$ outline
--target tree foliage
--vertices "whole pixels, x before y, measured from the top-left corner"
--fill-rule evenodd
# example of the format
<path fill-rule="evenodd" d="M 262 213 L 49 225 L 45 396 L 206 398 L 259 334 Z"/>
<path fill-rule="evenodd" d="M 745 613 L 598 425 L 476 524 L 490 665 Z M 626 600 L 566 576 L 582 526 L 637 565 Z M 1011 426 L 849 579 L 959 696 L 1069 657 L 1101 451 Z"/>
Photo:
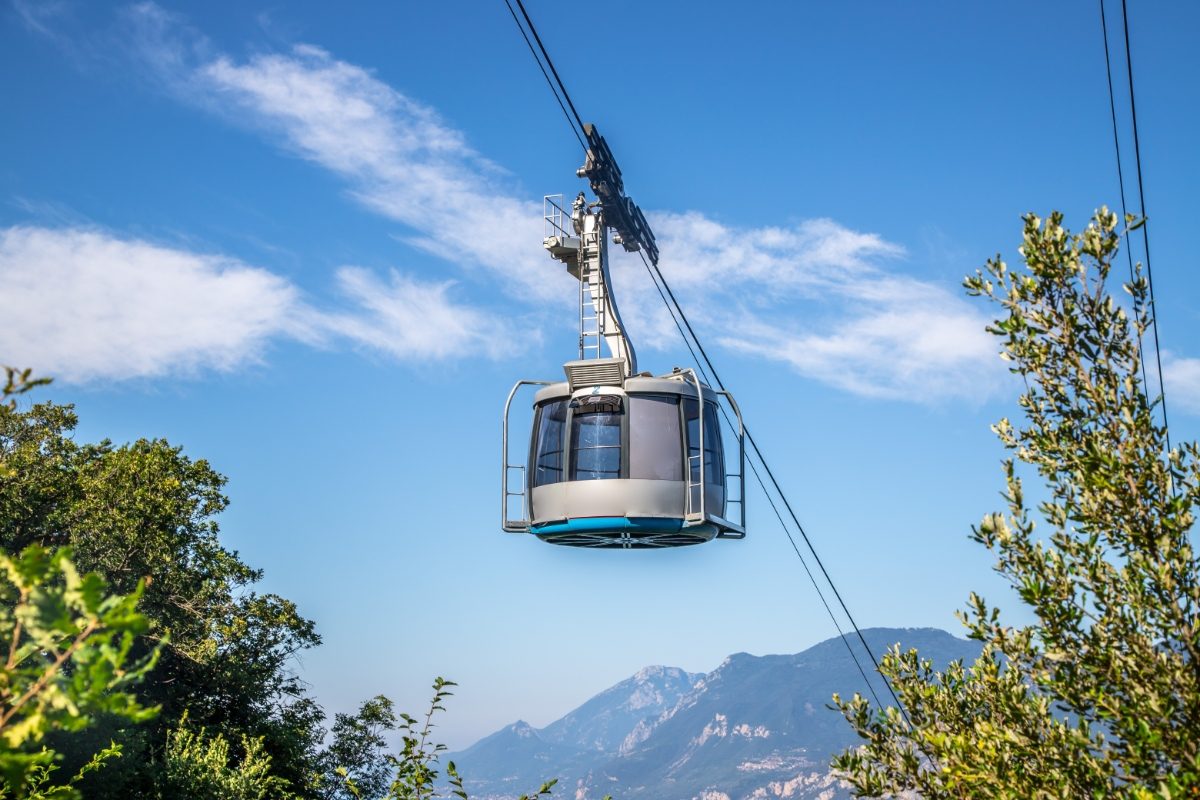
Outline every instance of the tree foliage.
<path fill-rule="evenodd" d="M 1024 422 L 1000 421 L 993 429 L 1011 456 L 1004 462 L 1006 513 L 988 514 L 972 535 L 998 556 L 997 567 L 1032 613 L 1028 626 L 1004 625 L 997 609 L 973 594 L 961 619 L 984 650 L 974 665 L 954 664 L 940 674 L 916 652 L 893 649 L 881 663 L 907 712 L 874 709 L 861 697 L 834 700 L 866 744 L 834 759 L 858 796 L 879 796 L 914 790 L 926 798 L 1175 798 L 1200 796 L 1200 572 L 1192 541 L 1195 509 L 1200 498 L 1200 450 L 1191 442 L 1170 450 L 1141 379 L 1141 339 L 1149 324 L 1148 287 L 1140 272 L 1125 286 L 1131 311 L 1109 293 L 1109 278 L 1120 235 L 1117 216 L 1101 208 L 1085 231 L 1074 236 L 1063 227 L 1061 214 L 1024 217 L 1023 269 L 1012 270 L 998 257 L 966 282 L 967 291 L 997 305 L 1001 316 L 988 330 L 1003 341 L 1003 354 L 1026 387 L 1019 400 Z M 1046 486 L 1034 514 L 1027 503 L 1021 475 L 1036 474 Z M 1049 528 L 1045 539 L 1035 532 L 1036 516 Z"/>
<path fill-rule="evenodd" d="M 170 798 L 188 798 L 192 800 L 294 800 L 288 781 L 272 773 L 272 757 L 266 753 L 263 736 L 252 739 L 242 734 L 237 752 L 232 752 L 228 739 L 222 734 L 209 735 L 205 728 L 193 729 L 185 717 L 177 728 L 170 733 L 165 756 L 165 772 L 162 796 Z"/>
<path fill-rule="evenodd" d="M 396 730 L 400 722 L 395 712 L 393 702 L 382 694 L 363 703 L 355 715 L 336 713 L 330 731 L 330 742 L 323 754 L 324 772 L 327 777 L 322 793 L 324 800 L 348 800 L 356 796 L 374 798 L 383 797 L 388 790 L 392 778 L 388 734 Z"/>
<path fill-rule="evenodd" d="M 9 661 L 0 678 L 0 774 L 12 774 L 8 792 L 34 800 L 73 798 L 80 791 L 91 800 L 134 797 L 329 800 L 435 797 L 443 746 L 432 741 L 433 721 L 453 683 L 437 679 L 432 706 L 422 722 L 396 711 L 383 695 L 368 700 L 355 715 L 336 714 L 326 745 L 323 713 L 293 668 L 294 655 L 321 642 L 314 627 L 287 598 L 252 590 L 262 574 L 221 544 L 216 517 L 227 507 L 224 476 L 164 440 L 140 440 L 126 445 L 78 443 L 72 435 L 77 421 L 73 408 L 46 402 L 19 409 L 16 398 L 41 383 L 26 371 L 8 370 L 0 412 L 0 571 L 6 570 L 13 588 L 0 599 L 0 635 L 12 634 Z M 453 764 L 445 770 L 455 796 L 466 797 Z M 400 738 L 400 752 L 389 753 L 389 736 Z M 142 677 L 136 701 L 127 689 Z M 63 784 L 55 780 L 58 769 L 73 777 Z M 549 794 L 548 783 L 533 798 Z"/>
<path fill-rule="evenodd" d="M 72 785 L 120 750 L 112 745 L 92 754 L 70 783 L 56 786 L 52 781 L 54 753 L 40 745 L 51 730 L 81 731 L 101 713 L 137 722 L 152 718 L 157 710 L 140 704 L 131 690 L 153 667 L 160 651 L 156 648 L 136 658 L 131 655 L 137 636 L 145 632 L 148 620 L 136 610 L 142 587 L 127 596 L 110 594 L 104 580 L 95 573 L 80 575 L 65 548 L 52 553 L 32 544 L 17 557 L 0 552 L 0 640 L 3 644 L 3 660 L 0 664 L 0 796 L 76 797 Z"/>
<path fill-rule="evenodd" d="M 164 440 L 140 440 L 127 445 L 79 443 L 71 435 L 77 421 L 71 407 L 40 402 L 23 410 L 10 403 L 0 408 L 0 549 L 12 554 L 34 544 L 46 548 L 71 547 L 78 569 L 99 573 L 117 595 L 140 593 L 139 609 L 147 622 L 129 651 L 135 660 L 161 648 L 161 662 L 139 692 L 144 703 L 161 707 L 162 714 L 146 726 L 131 726 L 123 716 L 101 715 L 91 730 L 79 735 L 52 734 L 48 744 L 63 754 L 68 770 L 84 765 L 100 744 L 114 738 L 127 751 L 120 767 L 84 782 L 89 797 L 151 796 L 159 790 L 167 737 L 186 712 L 195 724 L 235 741 L 261 738 L 274 757 L 274 772 L 300 788 L 313 782 L 323 715 L 305 695 L 305 687 L 293 669 L 292 656 L 321 642 L 314 626 L 285 598 L 252 590 L 261 574 L 220 543 L 216 518 L 229 502 L 222 492 L 226 480 L 204 460 L 194 460 Z"/>
<path fill-rule="evenodd" d="M 338 766 L 335 771 L 345 795 L 360 800 L 430 800 L 447 797 L 468 800 L 463 781 L 453 761 L 445 763 L 446 787 L 439 784 L 441 766 L 440 755 L 447 749 L 444 744 L 434 741 L 434 715 L 445 710 L 444 702 L 452 695 L 451 689 L 456 683 L 437 677 L 433 685 L 433 695 L 429 708 L 420 720 L 402 712 L 398 720 L 392 715 L 390 702 L 383 704 L 364 704 L 364 710 L 371 706 L 369 719 L 379 719 L 378 727 L 390 726 L 401 734 L 401 748 L 397 754 L 386 756 L 382 762 L 372 759 L 373 769 L 367 773 L 373 780 L 369 784 L 356 777 L 345 764 Z M 348 739 L 357 743 L 356 752 L 377 754 L 382 740 L 355 734 Z M 549 780 L 532 794 L 520 796 L 519 800 L 536 800 L 550 796 L 556 780 Z M 349 729 L 361 729 L 361 724 L 355 723 Z M 390 784 L 385 777 L 390 774 Z"/>

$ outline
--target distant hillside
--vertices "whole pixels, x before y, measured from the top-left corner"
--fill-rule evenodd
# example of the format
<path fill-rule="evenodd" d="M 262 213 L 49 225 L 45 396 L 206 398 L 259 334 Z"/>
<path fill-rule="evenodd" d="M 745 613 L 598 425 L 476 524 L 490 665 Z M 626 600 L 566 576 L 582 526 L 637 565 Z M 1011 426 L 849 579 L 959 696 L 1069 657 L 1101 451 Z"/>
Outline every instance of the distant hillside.
<path fill-rule="evenodd" d="M 536 730 L 521 720 L 481 740 L 466 750 L 450 756 L 467 776 L 472 798 L 517 797 L 532 790 L 551 777 L 560 777 L 560 786 L 565 786 L 565 776 L 584 775 L 639 740 L 640 730 L 649 731 L 654 721 L 674 708 L 702 677 L 676 668 L 655 666 L 647 668 L 597 695 L 544 729 Z M 571 797 L 561 788 L 556 794 Z"/>
<path fill-rule="evenodd" d="M 684 671 L 673 667 L 651 666 L 594 697 L 575 710 L 540 731 L 541 737 L 548 741 L 603 752 L 621 752 L 636 743 L 629 738 L 636 735 L 644 721 L 655 719 L 672 708 L 694 688 L 703 675 Z"/>
<path fill-rule="evenodd" d="M 520 721 L 449 757 L 457 763 L 472 797 L 485 800 L 516 797 L 552 777 L 560 778 L 555 797 L 596 800 L 608 792 L 617 800 L 751 800 L 849 797 L 828 772 L 829 756 L 855 743 L 855 736 L 838 713 L 827 707 L 833 692 L 848 695 L 866 688 L 842 641 L 835 637 L 795 655 L 732 655 L 708 675 L 699 675 L 668 667 L 649 667 L 598 695 L 540 731 Z M 980 646 L 936 629 L 876 629 L 863 632 L 877 656 L 895 642 L 918 649 L 940 667 L 956 659 L 974 659 Z"/>

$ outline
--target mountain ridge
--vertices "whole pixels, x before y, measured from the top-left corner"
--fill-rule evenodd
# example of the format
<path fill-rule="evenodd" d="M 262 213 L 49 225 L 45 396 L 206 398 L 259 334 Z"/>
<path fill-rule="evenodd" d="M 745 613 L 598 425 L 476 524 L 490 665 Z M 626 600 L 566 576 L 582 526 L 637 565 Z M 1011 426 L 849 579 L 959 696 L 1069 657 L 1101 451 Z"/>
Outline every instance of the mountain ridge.
<path fill-rule="evenodd" d="M 828 770 L 829 756 L 855 743 L 855 735 L 837 712 L 827 708 L 833 693 L 868 692 L 847 650 L 848 643 L 863 658 L 861 642 L 834 637 L 794 654 L 731 654 L 709 673 L 689 673 L 676 667 L 649 666 L 600 693 L 540 730 L 520 720 L 453 755 L 472 797 L 488 800 L 516 797 L 551 777 L 559 777 L 558 795 L 590 800 L 610 792 L 618 800 L 751 800 L 849 797 Z M 897 641 L 905 648 L 916 647 L 940 669 L 953 659 L 974 659 L 980 646 L 936 628 L 873 628 L 862 631 L 873 653 L 880 654 Z"/>

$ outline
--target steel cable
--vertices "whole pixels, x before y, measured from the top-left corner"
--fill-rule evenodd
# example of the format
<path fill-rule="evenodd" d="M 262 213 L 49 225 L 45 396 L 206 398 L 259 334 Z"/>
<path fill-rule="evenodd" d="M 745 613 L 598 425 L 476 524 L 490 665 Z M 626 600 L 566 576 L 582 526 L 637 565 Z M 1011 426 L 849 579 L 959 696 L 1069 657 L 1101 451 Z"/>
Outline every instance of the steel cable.
<path fill-rule="evenodd" d="M 878 660 L 872 651 L 861 630 L 819 556 L 787 497 L 753 437 L 748 427 L 744 426 L 746 438 L 762 466 L 780 499 L 814 559 L 821 573 L 833 592 L 843 612 L 849 621 L 873 666 L 882 679 L 898 709 L 911 728 L 912 724 L 904 705 L 900 701 L 891 683 L 883 673 Z M 644 253 L 638 251 L 647 267 L 652 269 L 652 278 L 655 274 L 666 293 L 663 299 L 669 310 L 674 309 L 672 316 L 677 312 L 683 326 L 676 325 L 695 360 L 696 355 L 688 342 L 689 336 L 683 333 L 685 328 L 698 349 L 703 360 L 711 372 L 713 380 L 721 391 L 726 391 L 725 387 L 695 331 L 661 271 L 656 263 L 646 259 Z M 525 7 L 522 0 L 516 0 L 528 27 L 534 38 L 542 55 L 540 60 L 534 52 L 535 59 L 539 60 L 539 67 L 543 58 L 549 68 L 566 103 L 570 108 L 579 127 L 579 133 L 583 133 L 584 125 L 568 92 Z M 813 577 L 786 525 L 782 525 L 806 571 Z M 840 633 L 841 627 L 819 588 L 817 588 L 818 594 Z M 843 636 L 852 657 L 865 679 L 865 672 L 849 644 Z M 877 705 L 882 706 L 868 680 L 868 688 L 876 700 Z M 764 492 L 770 499 L 770 495 L 763 485 Z M 696 359 L 697 366 L 701 366 L 700 359 Z M 813 584 L 816 589 L 817 585 L 814 577 Z M 509 0 L 505 0 L 507 6 Z M 660 291 L 660 297 L 664 292 Z M 757 469 L 754 468 L 757 477 Z"/>

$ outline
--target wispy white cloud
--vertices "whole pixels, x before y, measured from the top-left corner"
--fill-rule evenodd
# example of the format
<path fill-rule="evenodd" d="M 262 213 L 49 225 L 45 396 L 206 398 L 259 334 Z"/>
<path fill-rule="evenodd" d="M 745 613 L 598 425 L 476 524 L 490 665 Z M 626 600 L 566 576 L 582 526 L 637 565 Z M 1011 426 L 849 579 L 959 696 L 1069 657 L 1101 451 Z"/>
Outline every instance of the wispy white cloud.
<path fill-rule="evenodd" d="M 258 359 L 270 338 L 290 332 L 298 307 L 298 293 L 288 282 L 268 272 L 227 259 L 168 248 L 137 240 L 124 240 L 93 231 L 18 227 L 0 231 L 0 293 L 6 298 L 5 323 L 0 329 L 0 352 L 7 363 L 21 364 L 75 382 L 104 377 L 118 379 L 191 371 L 200 368 L 229 369 Z"/>
<path fill-rule="evenodd" d="M 235 121 L 276 135 L 287 149 L 346 179 L 350 195 L 369 209 L 408 227 L 407 242 L 462 266 L 490 270 L 512 294 L 547 299 L 558 294 L 545 277 L 552 269 L 537 249 L 542 234 L 541 205 L 516 198 L 501 169 L 471 148 L 462 133 L 444 121 L 433 108 L 407 97 L 361 67 L 337 59 L 319 47 L 301 43 L 285 53 L 258 54 L 242 60 L 212 50 L 208 42 L 179 19 L 150 2 L 127 8 L 125 15 L 137 52 L 177 97 Z"/>
<path fill-rule="evenodd" d="M 662 271 L 691 309 L 702 330 L 732 351 L 778 362 L 807 377 L 858 395 L 927 402 L 953 397 L 981 400 L 995 390 L 1005 375 L 994 344 L 983 330 L 987 318 L 965 299 L 936 284 L 899 274 L 891 266 L 906 256 L 903 248 L 878 236 L 854 231 L 827 219 L 809 220 L 790 227 L 741 228 L 722 224 L 695 212 L 684 214 L 655 214 L 652 220 L 662 248 Z M 664 311 L 639 258 L 619 259 L 618 277 L 636 290 L 626 315 L 629 327 L 652 343 L 668 343 L 677 335 L 674 323 Z"/>
<path fill-rule="evenodd" d="M 483 271 L 510 295 L 509 306 L 523 309 L 572 294 L 541 249 L 540 206 L 522 199 L 502 170 L 475 151 L 464 136 L 433 109 L 397 91 L 369 71 L 310 44 L 239 59 L 218 49 L 181 19 L 149 2 L 124 11 L 135 51 L 177 98 L 265 133 L 289 151 L 345 179 L 348 193 L 366 208 L 405 226 L 404 241 L 458 264 L 467 276 Z M 732 351 L 778 362 L 809 378 L 858 394 L 923 401 L 986 395 L 1005 374 L 983 329 L 984 316 L 950 289 L 904 275 L 898 266 L 907 255 L 899 245 L 823 218 L 786 226 L 739 227 L 726 225 L 698 212 L 651 214 L 663 256 L 662 268 L 703 332 Z M 427 331 L 394 314 L 415 302 L 429 308 L 448 298 L 454 287 L 440 280 L 419 287 L 409 278 L 387 278 L 352 269 L 338 276 L 342 288 L 359 300 L 363 315 L 333 319 L 338 334 L 387 352 L 382 336 L 402 349 L 413 347 L 429 353 L 456 351 L 473 331 L 489 331 L 484 339 L 495 340 L 498 323 L 476 308 L 441 315 L 444 347 L 429 341 Z M 624 257 L 614 263 L 621 304 L 630 329 L 642 349 L 668 346 L 676 334 L 639 262 Z"/>
<path fill-rule="evenodd" d="M 720 340 L 732 349 L 784 362 L 802 374 L 859 394 L 927 400 L 949 395 L 983 396 L 994 384 L 988 373 L 1003 374 L 982 330 L 982 319 L 960 300 L 928 284 L 887 274 L 881 264 L 904 255 L 902 248 L 873 234 L 854 231 L 827 219 L 808 220 L 793 226 L 734 230 L 698 212 L 652 214 L 663 255 L 662 269 L 689 304 L 726 333 Z M 539 299 L 570 294 L 559 282 L 545 280 L 550 265 L 538 248 L 540 208 L 514 198 L 494 179 L 497 169 L 466 145 L 465 137 L 428 108 L 404 96 L 359 67 L 338 60 L 318 48 L 301 45 L 286 54 L 259 55 L 241 64 L 224 55 L 197 69 L 211 92 L 281 133 L 289 148 L 351 181 L 354 196 L 370 208 L 415 230 L 410 242 L 454 261 L 487 267 L 506 285 Z M 633 330 L 643 329 L 650 347 L 670 341 L 674 326 L 644 279 L 636 293 L 622 295 Z M 806 323 L 792 312 L 805 302 L 822 306 Z"/>
<path fill-rule="evenodd" d="M 1163 350 L 1163 379 L 1168 400 L 1171 410 L 1177 409 L 1195 415 L 1200 415 L 1200 358 L 1179 357 L 1170 352 Z"/>
<path fill-rule="evenodd" d="M 981 400 L 992 394 L 1005 375 L 996 354 L 996 346 L 983 331 L 983 318 L 955 296 L 932 285 L 892 278 L 879 278 L 879 286 L 890 284 L 897 290 L 896 298 L 849 296 L 836 314 L 818 315 L 807 323 L 779 321 L 764 323 L 761 316 L 749 316 L 745 324 L 718 338 L 729 348 L 783 362 L 806 376 L 860 395 L 923 402 L 955 397 Z"/>
<path fill-rule="evenodd" d="M 323 322 L 328 329 L 369 347 L 400 359 L 412 358 L 415 353 L 425 360 L 460 356 L 478 351 L 497 358 L 521 348 L 513 346 L 514 334 L 506 323 L 482 311 L 455 303 L 449 294 L 455 282 L 425 283 L 393 271 L 386 282 L 368 270 L 355 267 L 344 267 L 336 274 L 341 292 L 357 307 L 354 313 L 328 314 Z"/>
<path fill-rule="evenodd" d="M 261 55 L 239 64 L 224 55 L 198 69 L 204 86 L 265 126 L 279 130 L 290 149 L 349 180 L 353 196 L 373 211 L 410 227 L 409 243 L 464 266 L 482 267 L 503 278 L 502 287 L 543 298 L 557 295 L 552 283 L 543 279 L 551 269 L 536 247 L 541 238 L 541 209 L 537 204 L 516 199 L 498 179 L 501 171 L 467 145 L 464 136 L 444 122 L 434 110 L 401 94 L 360 67 L 335 59 L 320 48 L 299 44 L 288 54 Z"/>
<path fill-rule="evenodd" d="M 39 34 L 53 38 L 57 38 L 57 22 L 70 11 L 69 5 L 61 0 L 38 0 L 34 3 L 27 0 L 12 0 L 11 5 L 17 16 L 27 28 Z"/>
<path fill-rule="evenodd" d="M 876 235 L 856 232 L 828 219 L 807 220 L 790 227 L 732 228 L 695 211 L 686 213 L 655 213 L 652 219 L 657 236 L 671 247 L 663 249 L 661 265 L 675 284 L 710 286 L 715 280 L 727 285 L 757 285 L 773 287 L 772 294 L 795 292 L 816 296 L 834 285 L 875 270 L 881 260 L 903 255 L 903 248 Z"/>
<path fill-rule="evenodd" d="M 360 268 L 343 268 L 337 277 L 345 307 L 337 309 L 315 307 L 290 281 L 267 270 L 227 258 L 81 228 L 12 227 L 0 231 L 0 296 L 6 297 L 5 324 L 0 327 L 0 362 L 25 366 L 69 382 L 138 378 L 236 368 L 259 361 L 274 340 L 295 340 L 318 346 L 335 346 L 347 341 L 404 361 L 421 361 L 474 354 L 503 355 L 493 344 L 506 332 L 481 312 L 454 299 L 449 283 L 429 284 L 394 272 L 387 285 Z"/>

